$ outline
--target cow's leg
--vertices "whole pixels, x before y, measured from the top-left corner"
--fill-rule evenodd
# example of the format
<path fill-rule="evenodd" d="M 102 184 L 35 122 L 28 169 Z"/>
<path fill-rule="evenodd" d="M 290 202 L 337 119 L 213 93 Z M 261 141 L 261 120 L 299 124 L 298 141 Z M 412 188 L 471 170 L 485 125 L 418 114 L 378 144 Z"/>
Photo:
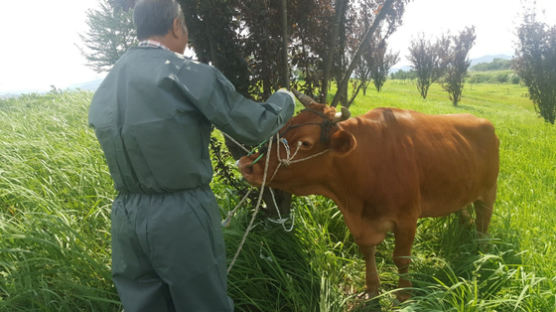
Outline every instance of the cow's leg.
<path fill-rule="evenodd" d="M 379 277 L 377 272 L 376 263 L 375 259 L 376 245 L 371 245 L 365 246 L 359 245 L 360 250 L 364 257 L 366 264 L 366 282 L 367 292 L 371 298 L 372 298 L 378 295 L 379 281 Z"/>
<path fill-rule="evenodd" d="M 493 206 L 495 201 L 497 188 L 496 185 L 478 200 L 474 202 L 474 204 L 476 215 L 476 224 L 478 232 L 483 234 L 487 234 L 488 227 L 489 225 L 493 210 Z"/>
<path fill-rule="evenodd" d="M 400 289 L 413 286 L 407 277 L 410 261 L 411 250 L 415 235 L 416 229 L 416 220 L 406 221 L 406 222 L 397 224 L 394 234 L 395 236 L 395 245 L 393 257 L 394 262 L 398 269 L 400 276 L 398 286 Z M 397 295 L 398 300 L 403 301 L 407 300 L 410 296 L 410 292 L 407 290 L 402 290 L 397 292 L 396 297 Z"/>
<path fill-rule="evenodd" d="M 465 206 L 465 207 L 461 209 L 458 213 L 459 217 L 459 223 L 465 226 L 471 226 L 473 222 L 469 209 L 469 206 Z"/>

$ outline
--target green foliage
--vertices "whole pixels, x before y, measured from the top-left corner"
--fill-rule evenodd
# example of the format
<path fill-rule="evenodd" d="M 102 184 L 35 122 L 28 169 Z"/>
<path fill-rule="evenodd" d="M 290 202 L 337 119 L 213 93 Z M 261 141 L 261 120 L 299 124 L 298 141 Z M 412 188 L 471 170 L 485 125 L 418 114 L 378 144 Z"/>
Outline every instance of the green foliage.
<path fill-rule="evenodd" d="M 527 88 L 511 84 L 478 84 L 468 88 L 459 106 L 452 107 L 438 83 L 431 86 L 427 101 L 422 100 L 411 83 L 390 80 L 381 93 L 373 92 L 357 97 L 351 108 L 353 115 L 361 115 L 373 107 L 388 106 L 408 108 L 428 113 L 471 113 L 492 120 L 500 139 L 501 159 L 498 194 L 486 249 L 482 249 L 475 232 L 460 224 L 456 216 L 420 220 L 412 256 L 411 277 L 414 283 L 413 298 L 401 304 L 395 302 L 393 294 L 398 278 L 392 258 L 393 238 L 390 234 L 377 250 L 377 263 L 383 291 L 377 303 L 358 298 L 365 285 L 364 262 L 334 203 L 319 196 L 294 197 L 295 228 L 290 234 L 263 218 L 259 219 L 229 277 L 229 292 L 236 304 L 236 311 L 373 311 L 378 304 L 385 311 L 554 311 L 556 307 L 556 249 L 553 242 L 556 220 L 556 166 L 556 128 L 537 119 L 530 100 L 523 96 Z M 109 174 L 93 131 L 87 127 L 87 108 L 91 99 L 91 93 L 52 93 L 44 95 L 31 95 L 0 101 L 0 234 L 0 311 L 121 311 L 119 300 L 110 278 L 110 204 L 115 195 Z M 229 256 L 235 252 L 252 212 L 248 207 L 243 207 L 224 231 Z M 217 176 L 212 185 L 224 215 L 240 198 L 240 192 L 224 183 L 225 178 Z"/>
<path fill-rule="evenodd" d="M 399 69 L 399 70 L 390 74 L 390 78 L 394 80 L 412 80 L 417 78 L 417 73 L 413 70 L 405 70 Z"/>
<path fill-rule="evenodd" d="M 499 71 L 470 71 L 467 76 L 465 80 L 466 82 L 474 84 L 480 83 L 503 84 L 509 83 L 514 84 L 519 84 L 520 80 L 519 76 L 512 70 L 503 70 Z"/>
<path fill-rule="evenodd" d="M 391 67 L 396 64 L 399 60 L 399 53 L 391 53 L 385 54 L 385 48 L 381 49 L 379 48 L 375 54 L 374 60 L 376 61 L 372 63 L 370 70 L 370 75 L 372 79 L 377 91 L 380 92 L 388 76 L 388 73 Z"/>
<path fill-rule="evenodd" d="M 426 99 L 430 85 L 438 80 L 445 72 L 448 60 L 447 56 L 450 46 L 450 38 L 446 36 L 443 36 L 433 43 L 425 38 L 425 34 L 420 34 L 419 36 L 411 41 L 409 48 L 409 60 L 410 60 L 412 69 L 416 75 L 417 81 L 417 88 L 424 100 Z"/>
<path fill-rule="evenodd" d="M 527 86 L 529 91 L 529 97 L 533 102 L 538 113 L 548 122 L 554 124 L 556 119 L 556 25 L 550 26 L 545 23 L 537 21 L 535 13 L 527 11 L 524 16 L 522 23 L 517 30 L 519 41 L 516 50 L 516 55 L 514 67 L 519 75 Z"/>
<path fill-rule="evenodd" d="M 88 93 L 61 93 L 53 92 L 44 96 L 28 95 L 14 99 L 0 100 L 0 131 L 2 138 L 0 145 L 0 231 L 2 235 L 0 242 L 0 311 L 84 311 L 117 311 L 118 297 L 112 284 L 109 270 L 110 262 L 110 236 L 109 232 L 110 204 L 113 195 L 112 182 L 98 148 L 94 134 L 87 128 L 86 113 L 92 96 Z"/>
<path fill-rule="evenodd" d="M 510 60 L 503 59 L 499 58 L 495 58 L 489 63 L 480 63 L 475 65 L 470 68 L 470 70 L 475 71 L 490 71 L 507 70 L 511 69 L 512 61 Z"/>
<path fill-rule="evenodd" d="M 461 99 L 464 85 L 464 79 L 467 73 L 470 63 L 467 56 L 475 41 L 475 26 L 467 27 L 458 34 L 450 37 L 450 41 L 449 50 L 446 54 L 445 62 L 446 66 L 445 76 L 442 79 L 442 86 L 449 94 L 450 99 L 455 107 Z"/>
<path fill-rule="evenodd" d="M 83 47 L 80 47 L 82 53 L 87 59 L 89 67 L 98 72 L 104 72 L 110 70 L 119 58 L 131 47 L 137 44 L 136 33 L 133 22 L 132 10 L 126 10 L 114 0 L 100 0 L 98 9 L 88 9 L 86 22 L 89 29 L 84 34 L 80 34 L 80 37 L 83 42 Z"/>

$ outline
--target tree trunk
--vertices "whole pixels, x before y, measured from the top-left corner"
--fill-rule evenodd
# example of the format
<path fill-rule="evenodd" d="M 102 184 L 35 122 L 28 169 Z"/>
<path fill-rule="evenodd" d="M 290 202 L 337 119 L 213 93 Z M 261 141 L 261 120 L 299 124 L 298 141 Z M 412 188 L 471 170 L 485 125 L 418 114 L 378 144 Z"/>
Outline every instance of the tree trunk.
<path fill-rule="evenodd" d="M 326 103 L 327 95 L 329 87 L 329 83 L 333 61 L 336 54 L 337 49 L 338 35 L 342 18 L 345 14 L 347 0 L 336 0 L 335 5 L 335 10 L 336 8 L 334 23 L 333 23 L 329 41 L 329 48 L 326 53 L 324 57 L 324 65 L 323 72 L 321 93 L 320 100 L 321 103 Z"/>
<path fill-rule="evenodd" d="M 281 0 L 282 10 L 282 66 L 281 81 L 282 87 L 290 89 L 289 88 L 290 83 L 289 78 L 288 53 L 288 30 L 287 7 L 287 0 Z"/>

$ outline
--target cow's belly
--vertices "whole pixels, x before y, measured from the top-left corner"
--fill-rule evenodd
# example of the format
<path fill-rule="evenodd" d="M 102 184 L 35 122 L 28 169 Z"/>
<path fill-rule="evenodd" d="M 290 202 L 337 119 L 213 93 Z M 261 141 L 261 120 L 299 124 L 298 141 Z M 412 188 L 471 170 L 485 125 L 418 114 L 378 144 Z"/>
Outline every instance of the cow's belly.
<path fill-rule="evenodd" d="M 478 170 L 476 166 L 468 165 L 464 173 L 461 168 L 447 170 L 441 174 L 430 176 L 428 180 L 424 181 L 420 188 L 420 195 L 421 217 L 435 217 L 444 216 L 457 211 L 480 198 L 490 187 L 486 187 L 495 183 L 495 182 L 486 181 L 484 177 L 482 168 Z"/>
<path fill-rule="evenodd" d="M 367 218 L 351 218 L 344 214 L 344 217 L 346 224 L 354 238 L 354 241 L 360 246 L 371 246 L 380 244 L 385 238 L 387 233 L 393 230 L 394 226 L 393 222 L 389 220 L 381 218 L 371 220 Z"/>
<path fill-rule="evenodd" d="M 469 204 L 475 200 L 473 199 L 467 198 L 465 199 L 443 200 L 433 200 L 423 201 L 421 206 L 422 208 L 420 217 L 438 217 L 445 216 L 449 214 L 460 210 L 465 207 Z"/>

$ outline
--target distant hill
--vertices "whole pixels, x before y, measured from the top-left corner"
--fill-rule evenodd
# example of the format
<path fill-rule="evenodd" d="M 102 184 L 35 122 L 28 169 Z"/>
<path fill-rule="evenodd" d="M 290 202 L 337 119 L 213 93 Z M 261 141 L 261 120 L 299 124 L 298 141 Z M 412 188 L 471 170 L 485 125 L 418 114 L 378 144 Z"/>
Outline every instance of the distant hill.
<path fill-rule="evenodd" d="M 471 58 L 471 63 L 470 67 L 472 67 L 478 64 L 485 63 L 490 63 L 495 59 L 510 60 L 513 58 L 511 55 L 503 54 L 497 54 L 495 55 L 487 55 L 472 59 Z M 399 65 L 395 65 L 392 69 L 391 67 L 390 73 L 398 72 L 399 70 L 404 71 L 409 71 L 411 70 L 411 66 L 406 63 Z"/>
<path fill-rule="evenodd" d="M 490 62 L 480 63 L 470 67 L 470 71 L 493 71 L 506 70 L 510 70 L 512 66 L 512 61 L 508 59 L 495 58 L 495 59 Z"/>
<path fill-rule="evenodd" d="M 486 55 L 478 58 L 472 59 L 471 60 L 471 67 L 481 63 L 491 63 L 494 59 L 511 60 L 513 57 L 511 55 L 503 54 L 498 54 L 496 55 Z"/>
<path fill-rule="evenodd" d="M 41 94 L 47 92 L 47 91 L 35 89 L 28 89 L 24 90 L 14 90 L 4 91 L 0 91 L 0 99 L 4 99 L 17 97 L 23 94 Z"/>
<path fill-rule="evenodd" d="M 17 96 L 17 94 L 9 93 L 0 93 L 0 99 L 5 99 Z"/>
<path fill-rule="evenodd" d="M 83 82 L 72 84 L 68 86 L 60 88 L 56 87 L 56 89 L 66 90 L 70 91 L 71 90 L 78 90 L 89 91 L 93 92 L 97 90 L 104 78 L 99 78 L 99 79 Z M 42 88 L 40 89 L 27 89 L 13 90 L 0 91 L 0 99 L 4 99 L 8 98 L 17 97 L 23 94 L 27 94 L 36 93 L 41 94 L 50 91 L 46 88 Z M 52 89 L 55 86 L 51 86 Z"/>
<path fill-rule="evenodd" d="M 100 78 L 98 79 L 86 82 L 74 84 L 67 87 L 66 90 L 75 90 L 92 91 L 92 92 L 96 91 L 102 82 L 104 78 Z"/>

